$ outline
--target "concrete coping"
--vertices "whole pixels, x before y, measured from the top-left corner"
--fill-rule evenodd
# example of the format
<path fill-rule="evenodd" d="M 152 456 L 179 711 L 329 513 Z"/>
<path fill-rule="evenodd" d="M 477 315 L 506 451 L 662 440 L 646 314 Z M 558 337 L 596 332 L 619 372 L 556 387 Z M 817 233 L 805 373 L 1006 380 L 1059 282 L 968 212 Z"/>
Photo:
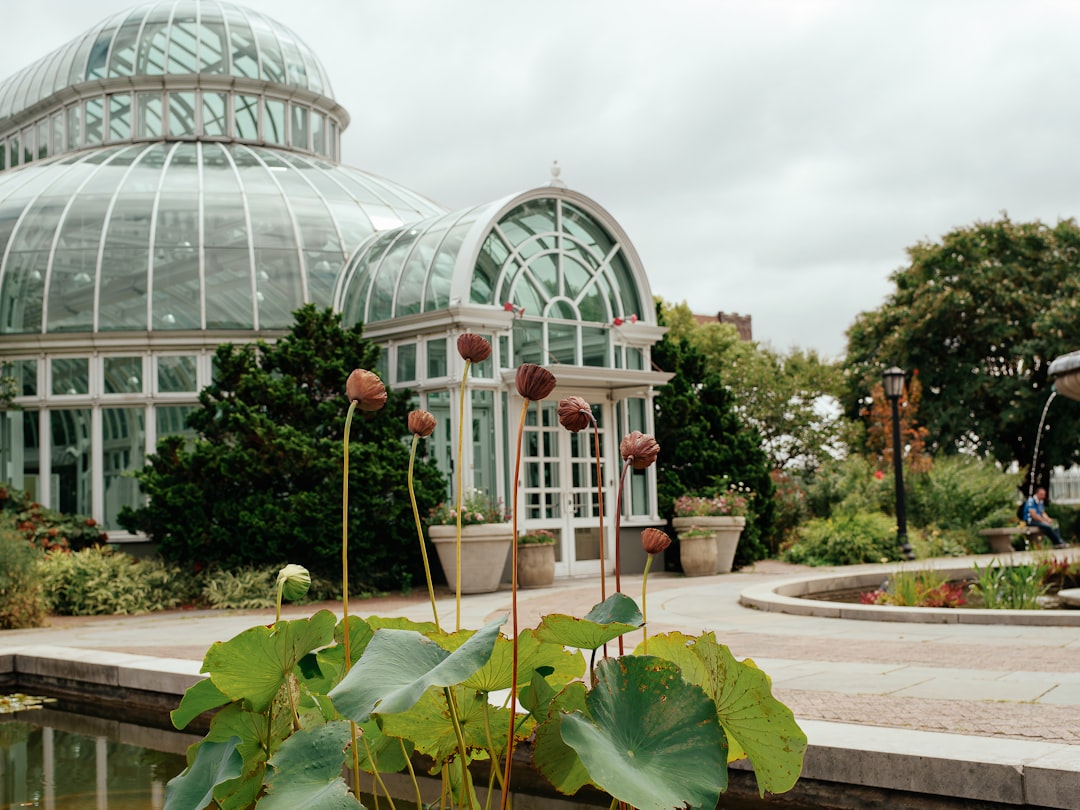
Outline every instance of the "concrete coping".
<path fill-rule="evenodd" d="M 795 615 L 870 621 L 925 623 L 992 624 L 1027 626 L 1080 626 L 1080 611 L 1064 609 L 1044 610 L 1004 610 L 953 608 L 930 608 L 853 604 L 808 598 L 810 594 L 853 589 L 874 589 L 899 570 L 916 570 L 931 569 L 949 578 L 974 578 L 974 566 L 980 562 L 977 558 L 931 559 L 920 563 L 856 566 L 820 574 L 805 575 L 748 587 L 741 591 L 738 602 L 744 606 L 761 610 Z M 989 555 L 991 561 L 983 561 L 982 568 L 994 564 L 993 560 L 1005 560 L 1009 563 L 1028 563 L 1037 559 L 1036 553 L 1025 552 L 1011 554 Z"/>
<path fill-rule="evenodd" d="M 1075 786 L 1080 780 L 1080 762 L 1074 746 L 1056 743 L 999 739 L 818 721 L 800 720 L 800 724 L 809 740 L 801 779 L 853 785 L 884 791 L 903 791 L 976 801 L 1056 808 L 1075 808 Z M 198 662 L 57 646 L 38 645 L 0 650 L 0 676 L 45 675 L 70 683 L 77 682 L 135 690 L 133 698 L 148 689 L 175 695 L 177 702 L 187 687 L 200 679 Z M 747 760 L 731 764 L 734 770 L 752 770 Z"/>

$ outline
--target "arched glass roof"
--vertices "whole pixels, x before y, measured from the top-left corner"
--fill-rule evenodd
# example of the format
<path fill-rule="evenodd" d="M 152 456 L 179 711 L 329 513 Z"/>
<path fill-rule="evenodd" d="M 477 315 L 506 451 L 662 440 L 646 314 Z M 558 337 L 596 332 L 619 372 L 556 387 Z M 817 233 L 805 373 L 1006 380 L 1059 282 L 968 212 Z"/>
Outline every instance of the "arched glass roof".
<path fill-rule="evenodd" d="M 507 199 L 411 224 L 375 235 L 350 260 L 341 279 L 338 297 L 346 322 L 372 323 L 446 308 L 454 303 L 512 307 L 519 313 L 549 318 L 606 323 L 633 315 L 645 322 L 655 322 L 647 280 L 636 254 L 622 230 L 609 215 L 587 197 L 566 190 L 545 188 Z"/>
<path fill-rule="evenodd" d="M 39 162 L 0 175 L 0 334 L 167 330 L 288 328 L 292 312 L 304 302 L 330 305 L 338 274 L 349 252 L 378 231 L 442 214 L 445 210 L 409 189 L 367 173 L 296 153 L 246 144 L 183 142 L 120 145 Z"/>
<path fill-rule="evenodd" d="M 285 26 L 255 11 L 222 0 L 160 0 L 113 15 L 79 37 L 22 70 L 0 84 L 0 122 L 63 89 L 87 82 L 131 77 L 204 74 L 249 79 L 299 89 L 330 98 L 332 93 L 326 74 L 315 53 Z"/>

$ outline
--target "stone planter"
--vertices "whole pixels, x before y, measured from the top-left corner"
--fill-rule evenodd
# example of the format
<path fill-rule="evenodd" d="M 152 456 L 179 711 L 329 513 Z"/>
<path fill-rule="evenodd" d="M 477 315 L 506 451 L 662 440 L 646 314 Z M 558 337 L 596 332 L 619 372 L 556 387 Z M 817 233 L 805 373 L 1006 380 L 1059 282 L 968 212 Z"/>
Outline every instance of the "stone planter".
<path fill-rule="evenodd" d="M 549 586 L 553 584 L 555 567 L 555 547 L 553 543 L 529 543 L 517 545 L 517 583 L 520 588 L 533 588 Z"/>
<path fill-rule="evenodd" d="M 683 543 L 683 534 L 691 529 L 707 530 L 714 533 L 714 544 L 716 548 L 716 560 L 715 569 L 711 573 L 727 573 L 731 571 L 738 542 L 747 520 L 744 516 L 697 516 L 695 517 L 677 517 L 673 519 L 673 526 L 679 535 L 680 547 Z"/>
<path fill-rule="evenodd" d="M 465 594 L 494 592 L 498 590 L 513 540 L 512 524 L 508 523 L 463 525 L 461 539 L 461 592 Z M 456 589 L 456 525 L 431 525 L 429 529 L 429 536 L 436 550 L 451 591 Z"/>

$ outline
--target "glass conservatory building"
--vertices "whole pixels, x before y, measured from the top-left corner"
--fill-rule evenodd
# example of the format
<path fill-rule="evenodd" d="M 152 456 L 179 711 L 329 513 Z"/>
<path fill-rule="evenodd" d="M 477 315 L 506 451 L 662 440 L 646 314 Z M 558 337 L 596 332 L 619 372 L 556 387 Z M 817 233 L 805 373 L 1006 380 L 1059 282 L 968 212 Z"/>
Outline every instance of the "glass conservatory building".
<path fill-rule="evenodd" d="M 15 380 L 15 407 L 0 412 L 0 478 L 56 509 L 95 516 L 117 539 L 116 514 L 141 500 L 130 471 L 141 468 L 161 435 L 185 432 L 184 419 L 211 378 L 213 350 L 221 343 L 275 338 L 289 328 L 294 309 L 307 302 L 334 306 L 385 348 L 380 373 L 392 388 L 409 387 L 441 421 L 431 447 L 442 469 L 451 473 L 451 436 L 457 436 L 457 389 L 464 366 L 454 347 L 462 331 L 477 331 L 493 340 L 493 356 L 474 369 L 465 413 L 474 440 L 465 446 L 467 485 L 508 498 L 519 401 L 513 386 L 514 368 L 523 361 L 544 364 L 560 379 L 551 400 L 530 409 L 522 461 L 522 525 L 558 532 L 561 574 L 596 572 L 600 539 L 591 433 L 570 434 L 557 425 L 555 401 L 569 393 L 587 398 L 601 423 L 606 516 L 613 511 L 619 439 L 627 430 L 652 431 L 651 387 L 667 378 L 651 369 L 649 349 L 659 337 L 649 284 L 638 256 L 617 222 L 596 203 L 553 179 L 549 185 L 453 213 L 414 191 L 339 162 L 340 134 L 350 123 L 313 51 L 287 29 L 255 11 L 217 0 L 162 0 L 119 13 L 0 84 L 0 361 Z M 623 525 L 656 523 L 654 472 L 632 476 Z"/>

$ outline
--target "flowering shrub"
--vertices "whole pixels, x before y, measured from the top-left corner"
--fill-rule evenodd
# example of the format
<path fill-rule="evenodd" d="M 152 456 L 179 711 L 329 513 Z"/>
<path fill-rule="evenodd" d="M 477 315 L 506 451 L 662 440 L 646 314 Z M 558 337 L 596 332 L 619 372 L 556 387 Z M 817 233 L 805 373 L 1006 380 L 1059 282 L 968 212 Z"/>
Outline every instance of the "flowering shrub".
<path fill-rule="evenodd" d="M 57 512 L 33 501 L 27 493 L 0 485 L 0 511 L 9 513 L 13 519 L 17 530 L 32 544 L 45 551 L 59 548 L 73 551 L 102 544 L 107 540 L 107 536 L 93 518 Z"/>
<path fill-rule="evenodd" d="M 472 525 L 508 522 L 512 516 L 506 511 L 501 500 L 493 500 L 485 493 L 475 490 L 469 490 L 463 497 L 461 507 L 461 525 Z M 457 514 L 454 503 L 443 502 L 434 507 L 429 514 L 428 521 L 429 525 L 455 525 L 457 521 Z"/>
<path fill-rule="evenodd" d="M 674 513 L 676 517 L 725 516 L 746 516 L 749 511 L 749 504 L 748 497 L 732 492 L 726 494 L 710 497 L 701 497 L 684 495 L 674 501 Z"/>
<path fill-rule="evenodd" d="M 553 545 L 556 541 L 555 535 L 551 531 L 545 530 L 537 530 L 518 536 L 518 545 Z"/>

